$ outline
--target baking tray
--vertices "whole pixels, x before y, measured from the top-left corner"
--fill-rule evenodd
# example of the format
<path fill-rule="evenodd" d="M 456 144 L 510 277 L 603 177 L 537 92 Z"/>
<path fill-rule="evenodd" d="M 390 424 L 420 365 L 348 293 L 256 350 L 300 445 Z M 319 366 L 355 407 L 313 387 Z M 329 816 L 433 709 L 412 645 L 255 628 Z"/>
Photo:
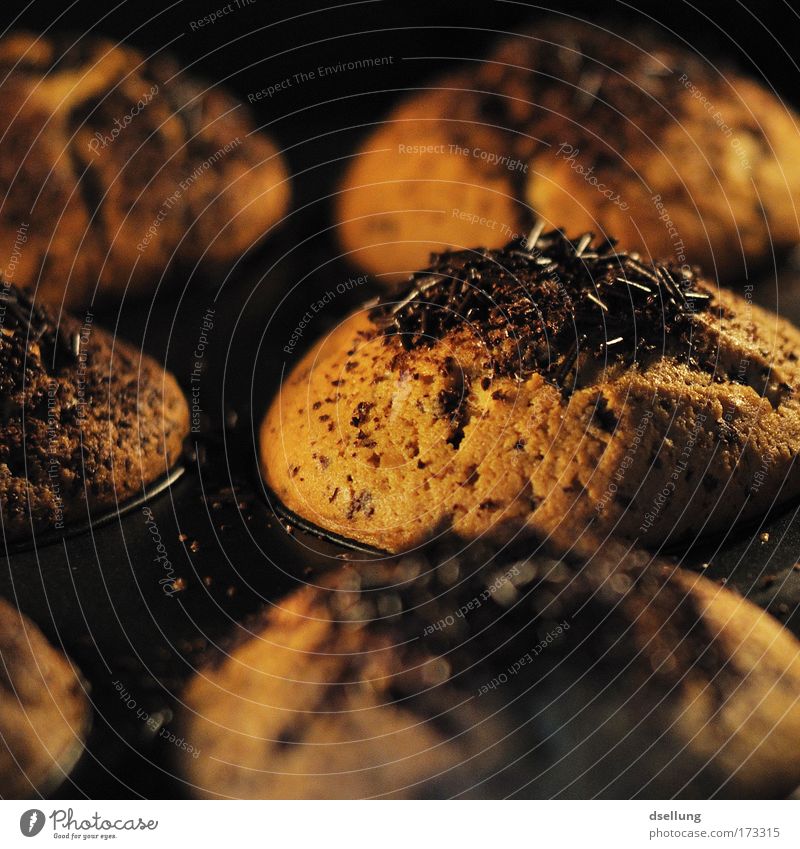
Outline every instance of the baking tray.
<path fill-rule="evenodd" d="M 0 563 L 0 595 L 12 600 L 76 661 L 90 684 L 96 717 L 86 752 L 69 778 L 53 793 L 56 798 L 182 797 L 185 790 L 169 768 L 175 742 L 168 737 L 181 687 L 198 664 L 236 638 L 244 621 L 320 570 L 346 558 L 379 559 L 380 551 L 350 548 L 334 536 L 320 533 L 280 506 L 259 480 L 256 441 L 257 427 L 283 372 L 298 360 L 300 351 L 287 356 L 282 349 L 289 331 L 315 294 L 354 274 L 322 239 L 313 250 L 296 248 L 306 240 L 298 233 L 287 229 L 270 247 L 247 259 L 228 276 L 215 281 L 187 278 L 184 293 L 174 286 L 146 302 L 128 302 L 98 313 L 98 320 L 167 364 L 186 391 L 190 389 L 197 341 L 208 307 L 214 308 L 214 326 L 207 334 L 201 382 L 199 430 L 186 441 L 181 475 L 89 528 L 9 553 Z M 666 554 L 678 562 L 736 588 L 800 635 L 800 515 L 795 502 L 775 511 L 764 521 L 736 528 L 726 536 Z M 368 284 L 332 304 L 304 344 L 371 294 Z M 159 559 L 159 540 L 167 553 Z"/>
<path fill-rule="evenodd" d="M 332 193 L 359 139 L 403 94 L 452 66 L 457 57 L 481 56 L 502 30 L 513 31 L 532 14 L 520 4 L 492 4 L 490 27 L 480 3 L 462 10 L 455 24 L 451 4 L 443 3 L 352 5 L 321 16 L 326 39 L 308 31 L 312 17 L 297 15 L 296 6 L 254 7 L 284 22 L 267 32 L 275 43 L 289 46 L 267 61 L 262 36 L 218 44 L 216 27 L 184 39 L 187 15 L 181 4 L 160 11 L 147 26 L 140 4 L 124 4 L 101 24 L 103 31 L 154 51 L 169 42 L 188 67 L 213 79 L 223 79 L 243 97 L 271 81 L 348 56 L 373 55 L 379 28 L 381 50 L 397 60 L 367 76 L 343 74 L 293 90 L 291 100 L 256 103 L 261 122 L 283 145 L 292 168 L 293 207 L 279 233 L 268 234 L 264 246 L 213 276 L 200 276 L 191 269 L 167 269 L 154 297 L 95 307 L 96 321 L 167 364 L 190 398 L 196 350 L 206 310 L 214 308 L 214 323 L 202 358 L 200 431 L 187 440 L 180 476 L 90 527 L 9 551 L 0 561 L 0 595 L 12 600 L 75 660 L 90 683 L 96 718 L 86 752 L 69 778 L 53 794 L 62 798 L 180 798 L 185 791 L 170 769 L 175 744 L 160 735 L 169 728 L 181 688 L 198 664 L 236 636 L 251 615 L 284 596 L 316 571 L 347 558 L 374 558 L 375 551 L 354 551 L 286 513 L 265 490 L 258 476 L 256 429 L 281 376 L 326 327 L 372 294 L 368 283 L 340 296 L 315 322 L 291 358 L 281 349 L 315 295 L 359 275 L 341 259 L 332 232 Z M 800 597 L 800 519 L 796 502 L 777 510 L 763 522 L 736 528 L 723 538 L 667 555 L 739 590 L 800 633 L 797 610 Z M 749 9 L 730 10 L 730 28 L 740 31 L 767 78 L 795 79 L 791 57 L 775 50 L 768 33 L 753 30 Z M 800 275 L 792 266 L 766 274 L 754 294 L 764 305 L 800 322 Z M 97 25 L 96 5 L 79 3 L 59 12 L 59 26 L 84 31 Z M 663 14 L 679 32 L 697 33 L 698 23 L 688 11 L 669 7 Z M 27 26 L 40 29 L 52 23 L 52 12 L 39 4 L 27 5 Z M 157 559 L 153 526 L 167 551 L 170 569 Z M 163 579 L 178 581 L 178 590 L 167 596 Z M 594 3 L 567 4 L 594 14 Z M 790 32 L 783 17 L 773 30 Z M 783 92 L 791 96 L 797 86 L 786 84 Z"/>

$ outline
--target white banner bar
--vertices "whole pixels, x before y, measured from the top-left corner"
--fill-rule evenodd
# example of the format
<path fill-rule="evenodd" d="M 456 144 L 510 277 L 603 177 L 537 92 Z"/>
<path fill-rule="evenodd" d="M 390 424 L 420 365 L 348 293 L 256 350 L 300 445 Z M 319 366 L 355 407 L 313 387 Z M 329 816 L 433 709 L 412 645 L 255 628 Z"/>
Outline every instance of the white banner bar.
<path fill-rule="evenodd" d="M 0 847 L 32 847 L 37 843 L 111 843 L 115 845 L 154 847 L 221 846 L 232 849 L 271 846 L 346 846 L 350 849 L 419 849 L 426 847 L 457 847 L 461 849 L 574 846 L 640 849 L 645 846 L 690 847 L 800 846 L 799 809 L 797 801 L 654 802 L 650 801 L 388 802 L 164 801 L 0 802 Z"/>

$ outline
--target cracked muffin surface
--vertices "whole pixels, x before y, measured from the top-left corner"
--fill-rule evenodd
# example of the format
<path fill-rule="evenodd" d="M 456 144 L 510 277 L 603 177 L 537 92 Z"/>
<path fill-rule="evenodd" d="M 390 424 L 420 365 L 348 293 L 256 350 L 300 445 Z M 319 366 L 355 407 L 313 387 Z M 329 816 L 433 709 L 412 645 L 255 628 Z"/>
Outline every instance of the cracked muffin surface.
<path fill-rule="evenodd" d="M 466 537 L 512 534 L 526 526 L 545 534 L 569 535 L 589 526 L 655 545 L 729 527 L 796 493 L 800 479 L 794 459 L 800 443 L 800 406 L 797 395 L 800 331 L 741 297 L 710 284 L 690 269 L 651 263 L 585 236 L 575 240 L 539 230 L 529 241 L 519 240 L 498 251 L 476 250 L 439 255 L 430 268 L 414 275 L 407 292 L 352 314 L 308 352 L 285 380 L 261 427 L 260 448 L 264 480 L 288 508 L 319 527 L 394 553 L 448 529 Z"/>
<path fill-rule="evenodd" d="M 800 197 L 800 169 L 797 164 L 798 118 L 793 109 L 764 86 L 721 61 L 716 64 L 657 30 L 596 25 L 561 18 L 538 23 L 517 35 L 502 39 L 486 57 L 435 79 L 397 105 L 365 139 L 342 181 L 337 212 L 341 242 L 357 264 L 387 280 L 397 280 L 424 264 L 429 252 L 481 244 L 496 248 L 530 228 L 537 215 L 553 226 L 605 232 L 652 258 L 671 256 L 678 262 L 699 263 L 725 281 L 734 281 L 755 264 L 771 262 L 773 250 L 791 248 L 800 237 L 794 210 Z"/>
<path fill-rule="evenodd" d="M 189 431 L 189 409 L 176 380 L 151 358 L 95 325 L 91 312 L 81 320 L 63 312 L 59 318 L 47 308 L 35 303 L 25 289 L 3 285 L 0 295 L 0 395 L 3 410 L 0 419 L 0 500 L 4 537 L 13 542 L 41 532 L 63 532 L 72 523 L 92 519 L 92 513 L 112 509 L 142 492 L 144 486 L 165 474 L 180 457 L 183 439 Z"/>

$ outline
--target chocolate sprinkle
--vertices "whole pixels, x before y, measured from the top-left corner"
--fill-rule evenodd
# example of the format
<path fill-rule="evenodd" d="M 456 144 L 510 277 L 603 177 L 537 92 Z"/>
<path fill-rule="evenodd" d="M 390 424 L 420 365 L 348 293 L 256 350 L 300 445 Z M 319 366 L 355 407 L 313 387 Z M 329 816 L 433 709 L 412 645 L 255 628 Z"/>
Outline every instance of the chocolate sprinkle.
<path fill-rule="evenodd" d="M 496 374 L 511 375 L 520 380 L 537 371 L 568 394 L 582 382 L 582 374 L 595 363 L 637 362 L 668 354 L 700 366 L 692 352 L 692 334 L 697 328 L 694 315 L 709 308 L 711 294 L 698 286 L 697 271 L 659 263 L 646 263 L 637 254 L 614 251 L 615 242 L 606 240 L 593 247 L 594 236 L 588 232 L 571 241 L 557 230 L 542 234 L 540 223 L 527 239 L 516 239 L 499 250 L 476 249 L 433 255 L 431 267 L 411 276 L 408 290 L 397 300 L 382 299 L 370 315 L 386 338 L 398 337 L 406 351 L 433 344 L 450 333 L 466 332 L 478 336 L 492 357 L 487 366 Z"/>
<path fill-rule="evenodd" d="M 681 116 L 686 110 L 685 90 L 679 79 L 684 72 L 716 102 L 727 95 L 719 83 L 731 69 L 721 60 L 722 72 L 713 75 L 707 62 L 696 53 L 681 47 L 660 30 L 650 27 L 627 27 L 624 35 L 592 25 L 560 19 L 539 21 L 520 35 L 501 40 L 489 56 L 472 74 L 467 95 L 458 98 L 452 109 L 458 117 L 472 111 L 487 124 L 513 131 L 504 135 L 505 153 L 526 163 L 535 154 L 571 140 L 600 170 L 621 167 L 627 150 L 652 144 L 651 128 L 661 127 L 670 116 Z"/>
<path fill-rule="evenodd" d="M 14 331 L 19 330 L 25 335 L 26 344 L 39 344 L 43 364 L 55 372 L 67 364 L 77 362 L 80 356 L 80 333 L 68 333 L 65 323 L 56 321 L 48 309 L 34 301 L 33 295 L 27 289 L 6 285 L 0 278 L 0 314 L 2 318 L 2 330 Z"/>

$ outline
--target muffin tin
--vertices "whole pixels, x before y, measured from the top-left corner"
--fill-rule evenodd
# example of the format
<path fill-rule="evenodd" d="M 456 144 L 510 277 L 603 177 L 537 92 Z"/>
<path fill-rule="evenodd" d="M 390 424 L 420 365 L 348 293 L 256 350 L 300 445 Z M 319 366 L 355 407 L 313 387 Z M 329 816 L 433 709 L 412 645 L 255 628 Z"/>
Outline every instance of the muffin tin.
<path fill-rule="evenodd" d="M 298 243 L 286 232 L 282 241 L 249 260 L 247 266 L 216 290 L 203 280 L 190 281 L 192 297 L 160 294 L 153 303 L 131 303 L 97 318 L 166 364 L 187 390 L 195 333 L 209 304 L 216 303 L 215 326 L 210 332 L 201 387 L 201 429 L 186 440 L 183 465 L 142 498 L 123 506 L 118 515 L 101 517 L 91 527 L 71 529 L 60 540 L 42 539 L 6 552 L 0 568 L 0 594 L 13 601 L 74 659 L 90 683 L 96 718 L 87 748 L 72 774 L 54 794 L 63 797 L 183 796 L 186 791 L 170 768 L 176 745 L 170 727 L 182 686 L 197 665 L 240 637 L 250 617 L 323 569 L 345 559 L 378 560 L 382 553 L 322 531 L 285 510 L 260 482 L 255 434 L 284 367 L 283 337 L 315 292 L 352 273 L 344 265 L 329 262 L 324 244 L 298 261 L 286 258 L 287 246 Z M 800 568 L 800 505 L 793 504 L 761 522 L 670 555 L 680 563 L 736 588 L 800 635 Z M 371 294 L 362 287 L 322 315 L 312 337 Z"/>
<path fill-rule="evenodd" d="M 64 538 L 43 538 L 3 551 L 0 566 L 0 594 L 18 605 L 77 663 L 90 685 L 96 713 L 87 749 L 68 779 L 52 791 L 55 798 L 181 797 L 188 794 L 171 767 L 178 742 L 167 737 L 182 685 L 201 662 L 238 638 L 250 617 L 323 568 L 345 559 L 372 559 L 381 555 L 314 528 L 286 511 L 265 489 L 258 475 L 257 427 L 282 374 L 327 326 L 373 293 L 364 286 L 335 300 L 290 358 L 283 352 L 284 338 L 317 292 L 355 273 L 340 260 L 331 232 L 331 210 L 320 200 L 336 183 L 341 160 L 352 153 L 362 130 L 340 132 L 335 128 L 378 120 L 395 88 L 408 88 L 440 67 L 439 61 L 396 62 L 368 81 L 374 90 L 362 92 L 363 81 L 338 77 L 330 81 L 331 89 L 297 89 L 316 108 L 288 123 L 275 122 L 297 168 L 295 209 L 277 240 L 238 263 L 229 277 L 212 281 L 195 276 L 163 284 L 153 298 L 96 310 L 96 321 L 142 348 L 173 371 L 190 401 L 193 352 L 204 313 L 211 304 L 216 311 L 200 385 L 203 411 L 199 430 L 187 442 L 182 466 L 142 498 L 124 505 L 120 513 L 97 518 L 91 527 L 70 528 Z M 761 522 L 670 555 L 679 563 L 736 588 L 800 635 L 800 516 L 795 502 Z M 403 24 L 382 45 L 387 54 L 433 56 L 441 55 L 442 26 L 453 24 L 449 3 L 433 9 L 386 8 L 382 22 Z M 799 276 L 790 269 L 781 277 L 779 301 L 774 276 L 755 289 L 755 297 L 793 321 L 800 321 L 800 299 L 791 300 Z M 236 86 L 242 92 L 259 89 L 265 78 L 261 39 L 253 39 L 259 60 Z M 462 27 L 458 51 L 476 56 L 493 34 Z M 330 26 L 363 31 L 362 10 L 355 6 Z M 284 51 L 287 74 L 314 64 L 310 55 Z M 333 62 L 343 48 L 340 38 L 330 38 L 327 44 L 313 43 L 314 61 L 327 49 Z M 495 27 L 515 27 L 527 12 L 509 5 Z M 301 15 L 287 44 L 306 43 L 308 19 Z M 346 46 L 369 54 L 375 35 L 366 33 Z M 342 117 L 342 90 L 361 96 L 344 102 L 356 112 Z M 153 526 L 167 552 L 171 571 L 160 560 Z M 130 8 L 131 24 L 124 32 L 140 26 L 140 11 Z M 762 56 L 778 65 L 778 51 L 764 49 Z M 165 577 L 177 582 L 170 596 L 163 590 Z M 758 40 L 748 16 L 742 29 Z M 185 11 L 177 10 L 179 29 L 185 28 Z M 485 26 L 476 10 L 472 22 Z M 163 32 L 151 34 L 160 46 Z"/>

